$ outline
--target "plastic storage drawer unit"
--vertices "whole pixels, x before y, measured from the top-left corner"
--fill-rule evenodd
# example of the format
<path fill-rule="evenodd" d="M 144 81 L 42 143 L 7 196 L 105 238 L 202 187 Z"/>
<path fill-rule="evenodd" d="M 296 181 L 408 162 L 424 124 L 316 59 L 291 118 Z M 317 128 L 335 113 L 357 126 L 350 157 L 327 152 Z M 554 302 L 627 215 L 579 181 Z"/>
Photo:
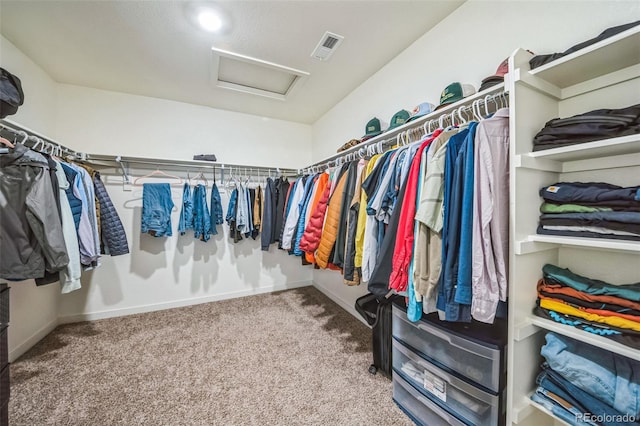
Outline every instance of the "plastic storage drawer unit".
<path fill-rule="evenodd" d="M 503 425 L 505 417 L 503 401 L 498 395 L 494 395 L 468 383 L 451 374 L 445 372 L 433 364 L 425 360 L 398 341 L 394 339 L 393 344 L 393 359 L 394 375 L 399 375 L 431 400 L 467 424 L 488 426 Z"/>
<path fill-rule="evenodd" d="M 437 316 L 433 317 L 425 314 L 419 322 L 411 323 L 406 317 L 406 311 L 394 303 L 393 308 L 393 316 L 392 335 L 397 339 L 431 362 L 448 371 L 452 372 L 470 382 L 481 386 L 496 394 L 500 392 L 504 386 L 506 374 L 505 344 L 501 343 L 492 344 L 488 342 L 496 341 L 495 336 L 481 336 L 490 328 L 479 326 L 475 324 L 467 326 L 448 322 L 446 327 L 438 323 Z M 500 329 L 494 328 L 491 332 L 501 334 Z"/>
<path fill-rule="evenodd" d="M 0 284 L 0 324 L 8 324 L 10 319 L 9 316 L 9 294 L 10 288 L 5 284 Z"/>
<path fill-rule="evenodd" d="M 7 363 L 4 367 L 0 373 L 0 406 L 4 405 L 9 402 L 10 392 L 10 384 L 9 379 L 10 373 L 9 366 Z"/>
<path fill-rule="evenodd" d="M 8 363 L 8 327 L 5 325 L 0 325 L 0 370 Z"/>
<path fill-rule="evenodd" d="M 455 417 L 424 396 L 398 375 L 394 373 L 393 378 L 393 399 L 404 412 L 416 423 L 422 426 L 446 426 L 450 425 L 457 426 L 464 426 L 465 424 Z"/>

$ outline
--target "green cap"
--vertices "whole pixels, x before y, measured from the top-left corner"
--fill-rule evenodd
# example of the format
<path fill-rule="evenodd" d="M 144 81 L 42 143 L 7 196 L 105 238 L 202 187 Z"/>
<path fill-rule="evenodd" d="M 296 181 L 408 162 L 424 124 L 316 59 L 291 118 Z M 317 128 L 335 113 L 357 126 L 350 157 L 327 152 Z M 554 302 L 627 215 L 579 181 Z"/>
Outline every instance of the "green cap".
<path fill-rule="evenodd" d="M 440 99 L 440 103 L 438 107 L 439 108 L 445 105 L 451 104 L 463 99 L 468 96 L 472 95 L 476 93 L 476 89 L 470 84 L 463 84 L 458 82 L 454 82 L 449 85 L 445 88 L 441 94 Z"/>
<path fill-rule="evenodd" d="M 410 116 L 409 112 L 403 109 L 395 113 L 391 119 L 390 124 L 386 131 L 388 131 L 396 127 L 400 126 L 404 124 L 408 121 Z"/>
<path fill-rule="evenodd" d="M 370 138 L 378 135 L 382 133 L 381 128 L 380 120 L 379 119 L 374 117 L 374 118 L 369 121 L 366 126 L 365 131 L 365 135 L 361 138 Z"/>

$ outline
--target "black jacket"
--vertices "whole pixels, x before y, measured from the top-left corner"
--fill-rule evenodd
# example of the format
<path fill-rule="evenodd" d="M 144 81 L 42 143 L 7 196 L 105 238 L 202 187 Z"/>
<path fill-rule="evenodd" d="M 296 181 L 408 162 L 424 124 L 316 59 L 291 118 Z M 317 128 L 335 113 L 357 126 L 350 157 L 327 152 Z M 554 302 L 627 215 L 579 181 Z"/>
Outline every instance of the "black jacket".
<path fill-rule="evenodd" d="M 117 212 L 112 202 L 100 177 L 99 172 L 94 172 L 93 177 L 95 193 L 100 205 L 100 218 L 101 236 L 104 250 L 103 252 L 113 256 L 128 254 L 129 250 L 126 234 L 124 228 Z"/>
<path fill-rule="evenodd" d="M 11 280 L 20 280 L 43 277 L 45 272 L 45 261 L 50 272 L 62 270 L 69 262 L 64 241 L 61 222 L 53 192 L 47 160 L 41 155 L 18 143 L 9 153 L 0 155 L 0 236 L 0 278 Z"/>

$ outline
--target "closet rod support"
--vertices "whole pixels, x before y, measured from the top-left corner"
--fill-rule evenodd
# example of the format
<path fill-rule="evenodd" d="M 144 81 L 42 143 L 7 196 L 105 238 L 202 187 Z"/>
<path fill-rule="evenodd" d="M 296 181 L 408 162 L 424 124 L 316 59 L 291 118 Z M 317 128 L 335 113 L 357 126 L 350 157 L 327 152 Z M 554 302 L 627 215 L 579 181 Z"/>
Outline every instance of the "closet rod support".
<path fill-rule="evenodd" d="M 121 169 L 123 177 L 123 184 L 128 185 L 132 184 L 129 176 L 127 164 L 123 161 L 122 161 L 120 156 L 117 156 L 115 160 L 119 165 Z"/>

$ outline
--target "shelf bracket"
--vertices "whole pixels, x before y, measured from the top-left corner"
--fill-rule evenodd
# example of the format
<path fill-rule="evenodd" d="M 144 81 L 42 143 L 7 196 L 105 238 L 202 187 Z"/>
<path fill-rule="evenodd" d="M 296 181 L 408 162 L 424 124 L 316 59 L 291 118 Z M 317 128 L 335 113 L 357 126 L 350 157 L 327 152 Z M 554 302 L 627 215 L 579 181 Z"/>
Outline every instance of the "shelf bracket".
<path fill-rule="evenodd" d="M 514 161 L 514 166 L 518 168 L 527 168 L 537 170 L 559 173 L 563 172 L 563 167 L 562 163 L 554 160 L 544 159 L 533 157 L 526 154 L 523 154 L 515 156 Z"/>
<path fill-rule="evenodd" d="M 557 244 L 534 241 L 527 239 L 526 240 L 516 241 L 515 252 L 516 255 L 524 255 L 537 252 L 559 248 Z"/>
<path fill-rule="evenodd" d="M 513 81 L 520 82 L 529 87 L 539 92 L 554 98 L 557 100 L 562 100 L 562 90 L 556 86 L 539 78 L 532 75 L 528 72 L 521 69 L 515 69 L 513 77 Z"/>

